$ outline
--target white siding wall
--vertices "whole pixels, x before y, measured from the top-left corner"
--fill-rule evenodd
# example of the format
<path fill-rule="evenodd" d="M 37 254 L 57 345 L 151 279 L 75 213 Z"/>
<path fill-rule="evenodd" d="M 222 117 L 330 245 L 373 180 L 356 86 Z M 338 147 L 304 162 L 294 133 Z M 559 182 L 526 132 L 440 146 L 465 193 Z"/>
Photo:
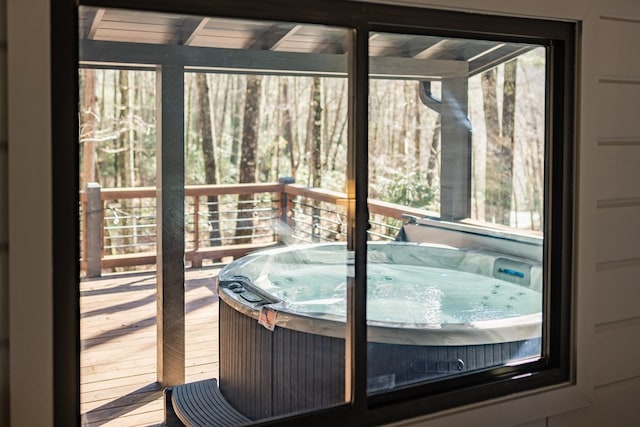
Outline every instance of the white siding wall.
<path fill-rule="evenodd" d="M 591 405 L 568 411 L 580 405 L 568 398 L 555 403 L 556 408 L 536 407 L 528 412 L 557 415 L 537 419 L 513 408 L 500 413 L 493 425 L 518 425 L 523 427 L 624 426 L 640 425 L 640 315 L 640 151 L 640 0 L 603 0 L 598 8 L 596 1 L 571 0 L 513 2 L 509 0 L 414 0 L 395 3 L 420 4 L 505 14 L 584 20 L 580 105 L 578 180 L 578 221 L 577 252 L 579 348 L 584 354 L 579 356 L 582 383 L 587 385 Z M 48 0 L 31 0 L 26 11 L 19 0 L 8 0 L 10 18 L 31 23 L 31 35 L 18 42 L 10 37 L 21 32 L 17 24 L 9 33 L 9 52 L 27 47 L 32 56 L 26 61 L 10 54 L 7 67 L 6 0 L 0 0 L 0 426 L 7 425 L 9 404 L 6 397 L 10 386 L 13 425 L 51 425 L 51 293 L 49 244 L 36 249 L 36 257 L 15 238 L 8 250 L 9 235 L 35 227 L 39 236 L 51 236 L 51 226 L 48 221 L 34 221 L 14 214 L 42 210 L 42 201 L 49 199 L 50 161 L 49 114 L 47 108 L 26 108 L 48 105 L 47 64 L 48 29 L 47 24 Z M 484 425 L 481 411 L 474 415 L 441 417 L 434 422 L 438 425 Z M 10 195 L 12 206 L 7 207 L 7 142 L 10 138 L 12 177 L 8 187 L 11 194 L 27 189 L 38 196 L 26 201 Z M 13 115 L 7 132 L 7 68 L 10 86 L 15 94 L 24 89 L 30 97 L 29 103 L 11 102 L 20 98 L 9 97 Z M 26 322 L 24 326 L 8 325 L 9 289 L 12 293 L 11 319 Z M 7 355 L 10 350 L 13 362 L 9 384 Z M 23 390 L 29 390 L 36 402 L 24 399 Z M 18 259 L 28 255 L 28 270 Z M 30 403 L 37 403 L 39 411 L 29 410 Z M 7 271 L 8 253 L 12 270 L 10 277 Z M 19 175 L 20 169 L 28 170 L 30 174 Z"/>
<path fill-rule="evenodd" d="M 596 148 L 597 161 L 588 166 L 595 177 L 593 191 L 596 200 L 596 262 L 594 384 L 593 405 L 588 408 L 549 418 L 549 426 L 640 426 L 640 362 L 640 239 L 640 2 L 633 0 L 608 0 L 601 3 L 598 24 L 597 68 L 598 80 L 598 114 Z"/>

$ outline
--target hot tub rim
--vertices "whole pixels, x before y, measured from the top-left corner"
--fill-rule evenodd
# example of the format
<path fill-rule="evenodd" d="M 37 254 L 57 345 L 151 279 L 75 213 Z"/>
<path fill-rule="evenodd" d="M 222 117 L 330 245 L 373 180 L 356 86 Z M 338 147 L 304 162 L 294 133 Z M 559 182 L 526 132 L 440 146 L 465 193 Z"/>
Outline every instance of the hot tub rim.
<path fill-rule="evenodd" d="M 442 345 L 461 345 L 492 344 L 541 338 L 542 332 L 542 311 L 525 315 L 465 323 L 425 324 L 418 324 L 407 322 L 388 322 L 368 320 L 369 341 L 394 344 Z M 233 308 L 257 321 L 263 308 L 269 308 L 277 312 L 274 326 L 313 334 L 345 339 L 345 317 L 326 313 L 297 312 L 290 309 L 279 299 L 267 293 L 261 288 L 253 284 L 249 277 L 239 275 L 223 276 L 232 263 L 221 270 L 216 279 L 217 292 L 220 298 Z M 309 245 L 291 245 L 253 252 L 235 261 L 237 268 L 253 263 L 257 258 L 266 255 L 277 255 L 309 248 Z M 229 283 L 235 280 L 255 293 L 263 297 L 265 301 L 254 303 L 246 301 L 237 294 L 222 286 L 220 282 Z M 373 245 L 414 246 L 464 253 L 467 249 L 425 242 L 417 244 L 413 242 L 369 242 Z M 344 242 L 325 242 L 312 245 L 321 248 L 335 246 Z M 483 251 L 484 254 L 497 256 L 502 254 Z M 402 330 L 402 339 L 398 340 L 398 330 Z"/>
<path fill-rule="evenodd" d="M 467 323 L 433 324 L 422 324 L 394 323 L 386 323 L 375 321 L 368 321 L 368 341 L 380 343 L 422 345 L 479 345 L 521 341 L 531 339 L 540 338 L 542 333 L 542 312 L 521 316 Z M 295 330 L 301 332 L 344 339 L 346 330 L 345 319 L 323 314 L 297 313 L 289 311 L 279 303 L 271 304 L 250 304 L 218 284 L 217 291 L 219 298 L 235 310 L 258 321 L 262 308 L 275 310 L 277 315 L 273 324 L 277 327 Z M 401 331 L 400 340 L 398 333 L 399 329 Z"/>

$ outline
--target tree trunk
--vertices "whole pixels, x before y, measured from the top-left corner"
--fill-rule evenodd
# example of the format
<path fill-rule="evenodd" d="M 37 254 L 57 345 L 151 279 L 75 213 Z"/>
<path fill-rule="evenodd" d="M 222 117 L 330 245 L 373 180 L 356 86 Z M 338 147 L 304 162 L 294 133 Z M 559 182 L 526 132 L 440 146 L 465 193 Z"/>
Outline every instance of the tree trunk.
<path fill-rule="evenodd" d="M 117 178 L 116 187 L 125 187 L 127 178 L 127 169 L 126 171 L 127 159 L 126 152 L 129 147 L 128 139 L 130 134 L 126 128 L 128 126 L 129 102 L 129 72 L 125 70 L 120 70 L 118 74 L 120 101 L 118 106 L 119 112 L 118 117 L 119 135 L 116 155 L 116 171 Z"/>
<path fill-rule="evenodd" d="M 501 198 L 502 204 L 501 213 L 503 224 L 509 225 L 513 199 L 513 175 L 515 136 L 514 138 L 515 120 L 516 86 L 517 78 L 517 58 L 504 64 L 503 101 L 502 126 L 501 136 L 502 144 L 502 161 L 505 166 L 504 172 L 501 176 L 503 181 Z"/>
<path fill-rule="evenodd" d="M 402 173 L 408 173 L 412 167 L 408 162 L 409 152 L 408 148 L 411 129 L 412 116 L 413 110 L 411 106 L 410 100 L 413 99 L 413 93 L 415 93 L 415 87 L 413 86 L 413 82 L 404 81 L 402 84 L 403 95 L 402 114 L 402 125 L 399 131 L 397 157 L 399 161 L 398 165 L 402 167 Z"/>
<path fill-rule="evenodd" d="M 221 112 L 216 108 L 216 115 L 213 117 L 219 116 L 219 123 L 217 129 L 217 135 L 218 147 L 224 147 L 224 135 L 226 123 L 226 119 L 228 112 L 228 107 L 229 97 L 231 85 L 231 76 L 227 75 L 225 79 L 225 89 L 223 93 L 222 108 Z M 218 80 L 220 80 L 218 84 L 222 86 L 222 81 L 221 76 L 217 76 Z M 218 182 L 221 182 L 221 179 L 218 179 Z M 218 152 L 222 152 L 221 148 Z M 220 170 L 217 171 L 220 173 Z"/>
<path fill-rule="evenodd" d="M 485 213 L 487 220 L 509 226 L 513 185 L 512 180 L 514 133 L 514 123 L 516 80 L 516 71 L 517 61 L 513 60 L 504 65 L 503 98 L 503 120 L 501 128 L 498 115 L 496 69 L 489 70 L 482 75 L 482 81 L 487 137 L 487 156 Z"/>
<path fill-rule="evenodd" d="M 310 151 L 310 162 L 311 186 L 315 188 L 320 188 L 322 184 L 322 112 L 322 82 L 320 78 L 315 77 L 312 82 L 310 107 L 309 112 L 309 128 L 308 135 Z M 319 241 L 320 237 L 320 201 L 314 201 L 312 211 L 312 233 L 314 241 Z"/>
<path fill-rule="evenodd" d="M 502 223 L 500 209 L 502 204 L 501 199 L 501 188 L 503 168 L 501 161 L 502 144 L 500 134 L 499 112 L 497 102 L 497 70 L 494 68 L 483 73 L 481 79 L 483 94 L 483 106 L 484 110 L 487 139 L 487 158 L 486 179 L 485 216 L 486 220 L 498 223 Z"/>
<path fill-rule="evenodd" d="M 224 135 L 224 128 L 226 124 L 227 116 L 227 109 L 229 106 L 229 93 L 231 85 L 231 76 L 225 76 L 224 83 L 225 87 L 224 91 L 222 95 L 222 110 L 220 113 L 220 121 L 218 124 L 218 134 L 217 139 L 219 146 L 222 146 L 222 143 Z M 222 85 L 222 76 L 218 76 L 218 79 L 220 79 L 219 85 Z"/>
<path fill-rule="evenodd" d="M 413 90 L 415 92 L 414 103 L 415 131 L 414 135 L 413 156 L 413 164 L 416 170 L 420 171 L 422 167 L 421 161 L 422 157 L 422 141 L 423 137 L 421 111 L 425 108 L 424 104 L 420 101 L 417 88 L 414 85 Z"/>
<path fill-rule="evenodd" d="M 284 153 L 289 159 L 291 171 L 291 176 L 295 177 L 298 165 L 298 162 L 295 155 L 295 146 L 294 135 L 292 127 L 291 107 L 289 97 L 289 80 L 283 77 L 281 85 L 281 92 L 283 108 L 282 119 L 282 127 L 283 137 L 285 141 L 285 146 Z"/>
<path fill-rule="evenodd" d="M 440 115 L 438 115 L 435 122 L 432 139 L 431 146 L 429 153 L 429 157 L 427 167 L 427 182 L 430 188 L 435 185 L 434 181 L 434 177 L 438 175 L 438 170 L 439 162 L 438 164 L 441 127 L 441 120 Z"/>
<path fill-rule="evenodd" d="M 268 90 L 273 87 L 272 80 L 275 77 L 267 76 L 264 79 L 264 87 L 265 94 L 260 98 L 261 105 L 259 109 L 262 112 L 260 120 L 260 130 L 262 133 L 264 142 L 261 148 L 262 151 L 257 153 L 257 181 L 264 182 L 270 182 L 272 179 L 271 175 L 273 168 L 274 153 L 277 142 L 272 135 L 272 115 L 274 111 L 272 100 L 273 94 Z"/>
<path fill-rule="evenodd" d="M 96 107 L 97 100 L 95 92 L 95 70 L 88 68 L 83 70 L 84 82 L 84 90 L 82 118 L 82 126 L 81 135 L 83 147 L 81 188 L 85 187 L 87 183 L 96 181 L 95 167 L 95 129 Z"/>
<path fill-rule="evenodd" d="M 247 80 L 243 125 L 243 129 L 239 176 L 239 183 L 250 183 L 255 182 L 256 174 L 256 158 L 258 142 L 261 84 L 261 76 L 255 75 L 248 75 Z M 250 243 L 253 229 L 253 204 L 251 203 L 253 196 L 249 194 L 247 195 L 239 195 L 238 200 L 238 209 L 236 228 L 236 243 Z"/>
<path fill-rule="evenodd" d="M 230 120 L 232 141 L 230 159 L 231 166 L 234 167 L 238 166 L 238 156 L 240 148 L 240 139 L 242 138 L 241 131 L 241 122 L 240 118 L 241 108 L 241 97 L 239 96 L 242 76 L 237 75 L 232 77 L 234 82 L 233 89 L 233 95 L 231 103 L 233 106 L 233 110 L 231 113 Z"/>
<path fill-rule="evenodd" d="M 309 145 L 310 149 L 310 173 L 312 177 L 311 182 L 311 187 L 319 188 L 322 184 L 322 105 L 321 101 L 322 85 L 321 79 L 317 77 L 313 79 L 311 94 L 311 100 L 309 114 L 310 131 L 309 134 L 310 141 Z"/>
<path fill-rule="evenodd" d="M 210 104 L 209 89 L 206 73 L 199 73 L 194 77 L 196 78 L 197 96 L 198 107 L 196 120 L 198 136 L 201 142 L 204 164 L 205 180 L 205 184 L 217 184 L 216 173 L 216 159 L 214 146 Z M 207 196 L 207 220 L 209 224 L 209 242 L 210 246 L 217 246 L 221 244 L 220 238 L 221 238 L 219 222 L 218 195 Z M 194 237 L 198 239 L 199 235 Z"/>
<path fill-rule="evenodd" d="M 328 170 L 334 171 L 336 170 L 336 166 L 339 150 L 342 145 L 342 136 L 344 133 L 349 119 L 345 116 L 342 121 L 338 135 L 338 139 L 334 145 L 333 152 L 331 159 L 331 164 Z M 346 162 L 342 162 L 343 170 L 344 172 L 346 169 Z"/>
<path fill-rule="evenodd" d="M 128 149 L 128 187 L 136 187 L 136 169 L 135 164 L 137 136 L 133 118 L 138 94 L 136 72 L 131 72 L 129 90 L 127 109 L 128 110 L 127 115 Z"/>
<path fill-rule="evenodd" d="M 123 187 L 127 185 L 128 171 L 127 171 L 129 143 L 130 135 L 128 128 L 129 124 L 129 71 L 123 70 L 119 70 L 119 87 L 120 99 L 118 121 L 119 130 L 118 147 L 116 155 L 118 187 Z M 120 208 L 124 216 L 121 225 L 125 227 L 131 226 L 130 219 L 126 215 L 129 210 L 129 200 L 123 198 L 120 202 Z M 125 228 L 121 233 L 123 237 L 120 243 L 124 245 L 123 253 L 129 253 L 132 251 L 129 245 L 133 243 L 131 235 L 127 233 Z"/>
<path fill-rule="evenodd" d="M 332 170 L 330 162 L 333 158 L 332 154 L 338 150 L 341 140 L 345 117 L 342 111 L 344 104 L 344 92 L 347 85 L 341 84 L 339 86 L 339 93 L 336 88 L 336 93 L 333 99 L 338 103 L 333 114 L 329 114 L 329 108 L 325 108 L 326 112 L 325 117 L 325 142 L 327 145 L 325 149 L 323 164 L 323 168 L 326 170 Z M 325 101 L 325 105 L 329 105 L 329 102 Z M 332 120 L 329 119 L 331 116 Z"/>
<path fill-rule="evenodd" d="M 502 127 L 502 136 L 507 139 L 509 145 L 512 149 L 514 141 L 515 115 L 515 101 L 517 77 L 517 59 L 514 59 L 504 64 L 503 100 Z"/>

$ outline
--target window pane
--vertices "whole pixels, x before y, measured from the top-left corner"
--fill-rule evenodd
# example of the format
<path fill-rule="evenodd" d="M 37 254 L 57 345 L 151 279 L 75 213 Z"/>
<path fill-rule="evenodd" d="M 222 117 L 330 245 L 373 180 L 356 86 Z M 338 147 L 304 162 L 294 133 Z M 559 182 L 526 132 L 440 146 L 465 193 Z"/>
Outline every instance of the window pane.
<path fill-rule="evenodd" d="M 545 49 L 536 46 L 501 42 L 373 32 L 370 37 L 369 154 L 370 239 L 368 243 L 367 291 L 368 343 L 368 392 L 375 393 L 406 385 L 541 357 L 542 291 L 542 210 L 544 205 L 545 81 Z"/>
<path fill-rule="evenodd" d="M 83 239 L 98 239 L 98 273 L 107 278 L 118 272 L 146 269 L 144 278 L 127 276 L 98 292 L 99 283 L 83 282 L 83 336 L 82 411 L 85 425 L 137 411 L 140 403 L 129 394 L 150 393 L 145 401 L 157 401 L 144 420 L 154 424 L 162 423 L 161 392 L 155 381 L 197 383 L 201 391 L 213 387 L 245 419 L 256 420 L 324 408 L 345 403 L 345 295 L 351 260 L 345 244 L 348 224 L 346 199 L 349 30 L 321 25 L 190 16 L 80 6 L 80 80 L 82 161 L 89 172 L 81 182 L 97 182 L 97 202 L 82 211 L 97 212 L 97 230 L 86 230 Z M 185 248 L 166 248 L 161 241 L 174 236 Z M 117 232 L 123 243 L 115 249 L 109 244 Z M 116 373 L 100 388 L 106 372 Z M 126 409 L 108 412 L 113 404 Z M 152 269 L 157 256 L 159 275 Z M 174 388 L 173 399 L 182 399 Z"/>
<path fill-rule="evenodd" d="M 228 140 L 217 158 L 220 166 L 228 171 L 219 176 L 231 185 L 280 182 L 282 187 L 275 191 L 210 196 L 199 201 L 198 218 L 200 222 L 197 246 L 200 251 L 213 247 L 252 246 L 251 250 L 269 247 L 240 257 L 219 271 L 219 321 L 220 389 L 232 405 L 254 420 L 325 407 L 344 402 L 344 359 L 345 293 L 347 276 L 346 211 L 343 204 L 346 167 L 343 151 L 346 145 L 346 78 L 239 75 L 232 76 L 193 74 L 192 79 L 208 81 L 212 95 L 220 78 L 236 79 L 241 90 L 231 107 L 239 110 L 243 121 L 240 132 L 243 136 L 235 148 L 232 133 L 227 131 Z M 328 131 L 336 132 L 333 146 L 322 137 Z M 221 119 L 221 105 L 218 111 L 212 117 Z M 201 132 L 197 120 L 193 132 Z M 251 141 L 245 137 L 248 133 L 256 136 Z M 194 183 L 205 184 L 200 176 Z M 198 156 L 198 148 L 194 148 L 193 155 Z"/>
<path fill-rule="evenodd" d="M 229 106 L 240 113 L 231 113 L 227 127 L 222 133 L 228 151 L 220 153 L 221 167 L 228 165 L 228 172 L 220 175 L 224 179 L 242 184 L 278 182 L 280 186 L 276 192 L 232 195 L 228 214 L 220 211 L 221 221 L 230 221 L 228 237 L 222 236 L 222 244 L 266 246 L 271 247 L 238 258 L 220 271 L 218 285 L 220 312 L 219 325 L 220 389 L 235 408 L 254 420 L 318 409 L 345 403 L 345 294 L 348 272 L 346 241 L 347 213 L 345 203 L 347 164 L 347 60 L 348 32 L 343 29 L 316 25 L 215 19 L 223 31 L 251 28 L 250 34 L 263 34 L 262 38 L 242 45 L 252 67 L 260 69 L 261 73 L 226 76 L 237 80 L 241 92 Z M 223 210 L 226 201 L 220 198 L 217 205 Z M 223 76 L 209 75 L 212 83 Z"/>

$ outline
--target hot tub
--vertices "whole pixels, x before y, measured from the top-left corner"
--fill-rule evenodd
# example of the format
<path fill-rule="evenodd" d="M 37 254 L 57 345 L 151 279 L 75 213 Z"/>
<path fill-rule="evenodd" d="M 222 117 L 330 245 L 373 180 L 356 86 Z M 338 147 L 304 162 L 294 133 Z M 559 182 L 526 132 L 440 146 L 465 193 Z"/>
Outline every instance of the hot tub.
<path fill-rule="evenodd" d="M 368 247 L 367 289 L 368 345 L 368 386 L 371 393 L 414 382 L 498 365 L 510 361 L 538 356 L 540 352 L 541 320 L 541 270 L 539 262 L 488 250 L 460 249 L 444 245 L 407 243 L 370 243 Z M 344 244 L 333 243 L 276 248 L 246 256 L 226 266 L 218 276 L 218 291 L 220 298 L 220 386 L 227 399 L 249 417 L 256 419 L 326 406 L 344 401 L 344 343 L 347 277 L 353 275 L 353 261 Z"/>

